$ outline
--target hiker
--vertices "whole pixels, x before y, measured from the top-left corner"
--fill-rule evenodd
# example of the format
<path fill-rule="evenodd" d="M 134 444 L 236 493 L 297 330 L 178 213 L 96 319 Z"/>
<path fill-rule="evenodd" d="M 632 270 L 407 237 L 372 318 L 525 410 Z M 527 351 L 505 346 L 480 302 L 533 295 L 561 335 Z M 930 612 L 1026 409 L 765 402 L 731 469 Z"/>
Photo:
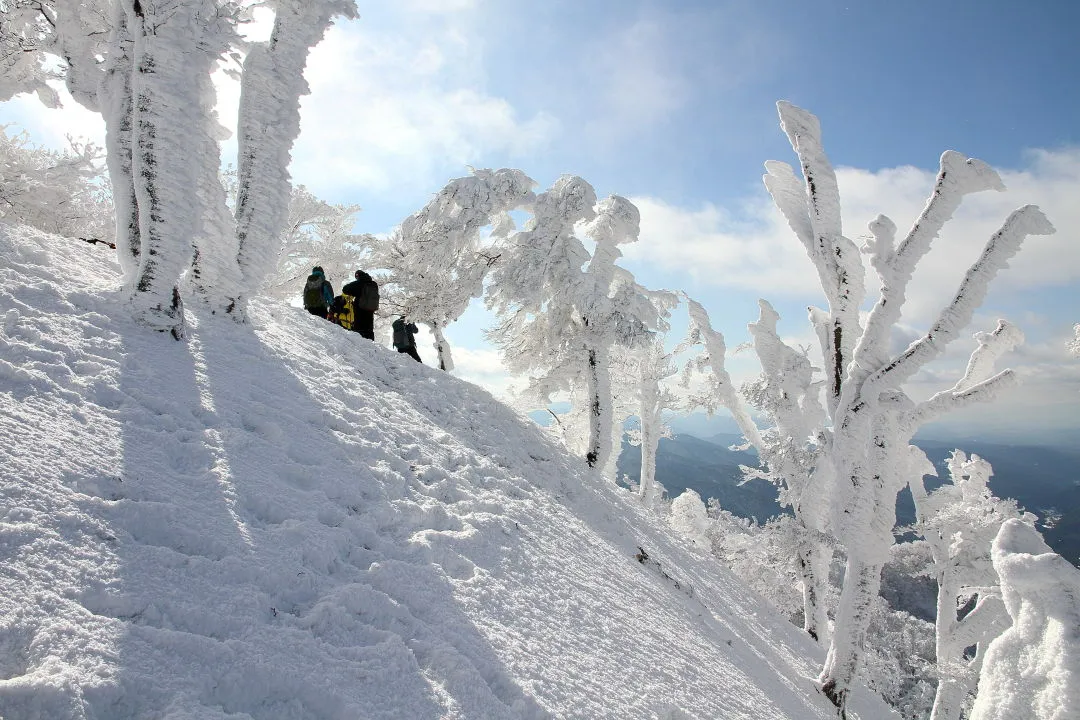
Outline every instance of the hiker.
<path fill-rule="evenodd" d="M 333 298 L 329 311 L 328 319 L 347 330 L 353 330 L 355 322 L 352 299 L 351 297 L 343 295 L 338 295 Z"/>
<path fill-rule="evenodd" d="M 333 300 L 335 294 L 331 284 L 326 278 L 322 266 L 314 266 L 304 286 L 303 297 L 304 307 L 312 314 L 326 319 L 328 315 L 328 310 Z"/>
<path fill-rule="evenodd" d="M 417 352 L 414 335 L 419 330 L 413 322 L 407 322 L 404 316 L 400 316 L 392 323 L 393 335 L 393 344 L 399 353 L 407 353 L 418 362 L 423 362 Z"/>
<path fill-rule="evenodd" d="M 353 325 L 352 329 L 370 340 L 374 340 L 374 313 L 379 307 L 379 291 L 377 282 L 367 273 L 362 270 L 356 270 L 353 281 L 342 287 L 342 294 L 347 296 L 347 301 L 352 305 Z"/>

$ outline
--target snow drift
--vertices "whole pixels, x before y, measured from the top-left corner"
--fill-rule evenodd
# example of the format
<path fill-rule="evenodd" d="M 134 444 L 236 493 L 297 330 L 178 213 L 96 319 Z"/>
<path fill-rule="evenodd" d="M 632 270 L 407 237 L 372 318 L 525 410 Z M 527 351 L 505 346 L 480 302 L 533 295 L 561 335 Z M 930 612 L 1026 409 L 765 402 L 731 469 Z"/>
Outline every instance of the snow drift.
<path fill-rule="evenodd" d="M 549 441 L 540 430 L 477 388 L 291 307 L 255 300 L 246 326 L 188 308 L 190 338 L 182 343 L 134 324 L 123 303 L 114 251 L 0 224 L 0 714 L 5 719 L 250 718 L 254 720 L 376 718 L 832 718 L 836 710 L 813 686 L 824 653 L 725 570 L 676 537 L 625 491 L 606 483 Z M 848 710 L 862 719 L 889 717 L 886 705 L 858 692 Z"/>

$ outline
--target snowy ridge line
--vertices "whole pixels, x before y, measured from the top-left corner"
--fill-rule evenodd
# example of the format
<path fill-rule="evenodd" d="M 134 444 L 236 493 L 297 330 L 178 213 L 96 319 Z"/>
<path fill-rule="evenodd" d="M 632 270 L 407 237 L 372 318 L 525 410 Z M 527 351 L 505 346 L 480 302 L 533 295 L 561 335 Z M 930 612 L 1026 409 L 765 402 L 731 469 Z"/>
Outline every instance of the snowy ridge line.
<path fill-rule="evenodd" d="M 102 248 L 0 224 L 0 360 L 36 379 L 0 374 L 0 641 L 0 718 L 23 719 L 281 718 L 830 718 L 833 710 L 804 682 L 821 651 L 722 568 L 696 554 L 626 492 L 606 484 L 486 392 L 292 308 L 255 298 L 246 326 L 188 307 L 190 338 L 181 344 L 137 325 L 121 304 L 115 255 Z M 693 601 L 657 574 L 643 573 L 632 555 L 639 544 L 694 586 Z M 890 717 L 886 705 L 858 692 L 853 705 L 862 718 Z"/>

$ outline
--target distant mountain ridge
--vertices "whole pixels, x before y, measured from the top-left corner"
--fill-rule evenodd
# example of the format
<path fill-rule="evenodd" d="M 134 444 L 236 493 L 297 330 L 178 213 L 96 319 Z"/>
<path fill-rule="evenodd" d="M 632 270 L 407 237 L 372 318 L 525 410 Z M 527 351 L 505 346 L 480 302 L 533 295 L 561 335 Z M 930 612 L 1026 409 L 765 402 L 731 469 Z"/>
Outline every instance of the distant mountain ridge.
<path fill-rule="evenodd" d="M 1023 508 L 1039 517 L 1039 527 L 1051 548 L 1080 567 L 1080 451 L 1067 447 L 1056 448 L 1028 445 L 1014 445 L 971 440 L 917 439 L 913 442 L 923 449 L 938 469 L 941 479 L 947 478 L 945 460 L 955 448 L 982 457 L 993 465 L 994 473 L 989 484 L 995 495 L 1016 500 Z M 704 500 L 714 496 L 723 508 L 738 516 L 762 522 L 786 510 L 777 503 L 777 489 L 765 480 L 744 481 L 739 465 L 756 466 L 757 458 L 753 451 L 730 449 L 743 443 L 739 435 L 721 433 L 705 438 L 683 433 L 661 439 L 658 453 L 656 478 L 673 498 L 688 488 L 696 491 Z M 640 477 L 640 448 L 625 444 L 618 462 L 618 472 L 637 484 Z M 909 492 L 906 488 L 898 497 L 898 526 L 914 523 L 914 507 Z"/>

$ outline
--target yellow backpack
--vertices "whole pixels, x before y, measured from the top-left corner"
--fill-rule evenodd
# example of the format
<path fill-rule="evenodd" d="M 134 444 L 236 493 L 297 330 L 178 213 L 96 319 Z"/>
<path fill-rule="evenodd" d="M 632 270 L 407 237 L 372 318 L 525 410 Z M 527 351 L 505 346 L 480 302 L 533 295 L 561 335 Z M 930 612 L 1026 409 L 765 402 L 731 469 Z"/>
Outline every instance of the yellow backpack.
<path fill-rule="evenodd" d="M 353 330 L 355 320 L 353 302 L 354 299 L 350 296 L 339 295 L 335 297 L 330 309 L 335 322 L 347 330 Z"/>

